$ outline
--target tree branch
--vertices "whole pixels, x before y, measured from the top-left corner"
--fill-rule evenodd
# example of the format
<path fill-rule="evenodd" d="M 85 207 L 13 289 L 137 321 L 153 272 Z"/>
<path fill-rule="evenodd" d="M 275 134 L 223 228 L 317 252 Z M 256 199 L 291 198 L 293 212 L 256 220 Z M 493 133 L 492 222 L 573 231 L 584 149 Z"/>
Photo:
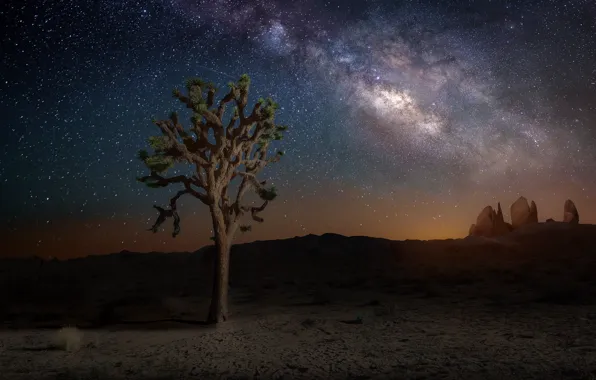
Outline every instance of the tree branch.
<path fill-rule="evenodd" d="M 259 158 L 244 160 L 241 163 L 241 165 L 245 165 L 246 168 L 250 168 L 257 171 L 263 168 L 269 164 L 274 163 L 279 161 L 281 157 L 281 153 L 277 154 L 273 157 L 268 159 L 263 159 Z"/>
<path fill-rule="evenodd" d="M 204 187 L 198 180 L 198 178 L 189 178 L 183 175 L 167 178 L 163 177 L 156 173 L 152 171 L 151 175 L 138 178 L 138 181 L 144 183 L 150 183 L 156 187 L 165 187 L 169 185 L 169 184 L 180 183 L 184 184 L 185 190 L 185 194 L 187 193 L 192 195 L 200 200 L 205 204 L 209 204 L 207 195 L 196 190 L 192 188 L 192 185 L 199 187 L 206 191 Z"/>
<path fill-rule="evenodd" d="M 206 120 L 207 124 L 213 124 L 214 127 L 218 127 L 223 128 L 223 125 L 221 120 L 216 113 L 213 112 L 208 110 L 204 110 L 199 114 Z"/>
<path fill-rule="evenodd" d="M 137 179 L 151 187 L 165 187 L 174 183 L 182 184 L 183 188 L 170 200 L 169 207 L 154 206 L 160 214 L 150 230 L 154 232 L 169 218 L 174 218 L 174 237 L 180 232 L 180 220 L 176 208 L 176 202 L 183 194 L 190 194 L 211 207 L 222 211 L 227 232 L 233 234 L 238 224 L 238 219 L 249 212 L 254 221 L 262 223 L 264 219 L 259 215 L 276 196 L 275 187 L 265 187 L 266 182 L 257 180 L 256 175 L 269 164 L 280 160 L 282 152 L 268 159 L 267 152 L 271 141 L 281 139 L 282 126 L 276 126 L 274 119 L 278 105 L 270 98 L 257 100 L 249 114 L 248 97 L 251 79 L 244 73 L 238 82 L 230 84 L 230 89 L 219 101 L 215 99 L 217 90 L 213 84 L 205 82 L 199 78 L 192 78 L 187 81 L 185 94 L 178 90 L 173 90 L 173 96 L 192 111 L 191 127 L 185 130 L 175 112 L 171 114 L 169 119 L 154 122 L 160 129 L 164 137 L 152 137 L 149 142 L 155 153 L 151 156 L 144 150 L 138 154 L 151 171 L 150 175 Z M 195 172 L 189 176 L 179 175 L 167 178 L 162 176 L 165 171 L 181 161 L 194 165 Z M 242 205 L 244 197 L 249 190 L 254 190 L 263 202 L 260 206 Z M 230 183 L 238 176 L 242 177 L 236 194 L 228 194 L 232 187 Z M 230 102 L 235 108 L 228 121 L 223 119 Z M 210 141 L 211 132 L 216 139 Z"/>
<path fill-rule="evenodd" d="M 235 201 L 230 208 L 235 214 L 234 222 L 238 220 L 245 212 L 251 212 L 252 216 L 254 220 L 262 222 L 262 219 L 255 215 L 266 207 L 265 203 L 262 207 L 261 205 L 262 209 L 258 208 L 241 206 L 240 203 L 246 192 L 253 188 L 257 191 L 262 190 L 264 185 L 266 184 L 266 181 L 259 182 L 256 177 L 253 173 L 245 172 L 236 172 L 235 175 L 239 175 L 243 177 L 242 181 L 239 186 Z"/>
<path fill-rule="evenodd" d="M 173 96 L 179 100 L 181 102 L 187 106 L 185 107 L 192 109 L 193 107 L 193 105 L 189 97 L 186 96 L 181 93 L 180 91 L 176 90 L 175 90 L 173 94 Z"/>
<path fill-rule="evenodd" d="M 264 219 L 257 215 L 265 209 L 269 202 L 270 201 L 264 201 L 264 203 L 259 207 L 251 207 L 243 206 L 241 207 L 242 211 L 247 212 L 251 212 L 252 219 L 260 223 L 264 222 Z"/>
<path fill-rule="evenodd" d="M 214 103 L 214 99 L 216 90 L 214 87 L 210 87 L 208 91 L 207 102 L 207 107 L 210 108 L 212 107 Z"/>
<path fill-rule="evenodd" d="M 234 100 L 234 89 L 230 89 L 230 90 L 221 100 L 219 104 L 218 108 L 216 112 L 217 117 L 221 119 L 222 118 L 225 111 L 225 108 L 226 104 Z"/>
<path fill-rule="evenodd" d="M 147 231 L 153 231 L 151 232 L 156 233 L 160 225 L 164 223 L 167 218 L 172 217 L 174 218 L 174 229 L 172 233 L 172 237 L 176 237 L 180 232 L 180 219 L 177 212 L 177 206 L 176 201 L 183 195 L 189 193 L 187 190 L 180 190 L 170 201 L 170 209 L 165 209 L 156 205 L 152 206 L 157 209 L 159 213 L 159 215 L 156 221 L 152 227 Z"/>
<path fill-rule="evenodd" d="M 179 141 L 174 132 L 170 127 L 166 121 L 156 121 L 155 123 L 160 129 L 164 135 L 168 137 L 173 146 L 174 149 L 183 156 L 190 162 L 196 162 L 202 165 L 208 165 L 207 161 L 203 160 L 203 158 L 196 154 L 191 153 L 187 146 Z"/>
<path fill-rule="evenodd" d="M 251 125 L 256 122 L 258 122 L 260 118 L 260 114 L 259 112 L 262 104 L 261 102 L 257 102 L 253 108 L 253 109 L 251 113 L 248 117 L 244 118 L 242 122 L 243 126 L 246 125 Z"/>

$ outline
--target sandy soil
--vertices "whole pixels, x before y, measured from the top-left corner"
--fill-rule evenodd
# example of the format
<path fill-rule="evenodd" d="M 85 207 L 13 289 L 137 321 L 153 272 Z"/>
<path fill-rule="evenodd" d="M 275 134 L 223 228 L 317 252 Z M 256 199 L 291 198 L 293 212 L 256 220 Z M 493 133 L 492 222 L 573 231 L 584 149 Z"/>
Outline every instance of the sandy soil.
<path fill-rule="evenodd" d="M 220 327 L 190 327 L 172 323 L 135 326 L 119 326 L 98 330 L 83 330 L 82 346 L 78 351 L 68 352 L 51 348 L 56 334 L 55 330 L 32 330 L 6 331 L 1 334 L 0 366 L 3 370 L 2 379 L 216 379 L 446 379 L 596 379 L 596 308 L 543 305 L 504 308 L 472 300 L 441 300 L 426 298 L 409 297 L 392 304 L 390 298 L 381 304 L 365 306 L 328 305 L 287 307 L 266 310 L 263 316 L 251 315 L 240 317 Z"/>
<path fill-rule="evenodd" d="M 207 310 L 210 260 L 207 250 L 193 254 L 147 255 L 124 254 L 64 262 L 41 263 L 34 260 L 4 261 L 0 281 L 4 303 L 0 311 L 4 327 L 0 333 L 0 379 L 596 379 L 596 227 L 541 226 L 500 240 L 472 239 L 437 242 L 395 242 L 365 238 L 347 238 L 334 235 L 249 244 L 233 251 L 231 321 L 217 327 L 179 322 L 183 320 L 196 322 Z M 82 336 L 81 348 L 69 351 L 55 347 L 57 328 L 70 324 L 81 327 Z"/>

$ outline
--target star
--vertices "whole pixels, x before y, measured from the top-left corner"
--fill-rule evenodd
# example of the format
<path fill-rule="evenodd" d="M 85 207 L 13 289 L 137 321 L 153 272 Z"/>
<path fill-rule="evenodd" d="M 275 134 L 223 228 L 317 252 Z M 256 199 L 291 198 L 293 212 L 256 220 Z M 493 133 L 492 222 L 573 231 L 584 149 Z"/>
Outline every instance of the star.
<path fill-rule="evenodd" d="M 595 2 L 568 0 L 553 2 L 511 1 L 504 4 L 483 0 L 468 4 L 432 1 L 331 1 L 155 0 L 97 0 L 91 5 L 69 0 L 36 5 L 12 2 L 0 12 L 5 30 L 2 46 L 3 61 L 0 73 L 0 112 L 3 116 L 0 183 L 5 251 L 69 256 L 127 250 L 193 250 L 210 242 L 210 218 L 201 205 L 190 201 L 180 202 L 181 226 L 189 225 L 174 242 L 167 234 L 141 235 L 156 216 L 151 205 L 165 203 L 178 189 L 149 190 L 134 181 L 145 169 L 135 157 L 138 150 L 147 148 L 147 138 L 159 134 L 151 120 L 178 111 L 186 127 L 191 115 L 171 98 L 172 88 L 184 86 L 186 78 L 199 76 L 222 87 L 247 72 L 251 77 L 250 103 L 270 95 L 281 105 L 277 120 L 290 126 L 286 138 L 273 148 L 287 151 L 282 161 L 263 175 L 279 188 L 279 201 L 267 209 L 266 222 L 238 240 L 268 239 L 311 233 L 367 234 L 395 239 L 463 236 L 480 209 L 495 199 L 508 204 L 523 194 L 538 201 L 541 215 L 557 217 L 565 199 L 572 197 L 586 221 L 595 220 L 595 163 L 596 86 L 594 26 L 589 16 L 596 15 Z M 176 167 L 172 174 L 185 174 L 189 168 Z"/>

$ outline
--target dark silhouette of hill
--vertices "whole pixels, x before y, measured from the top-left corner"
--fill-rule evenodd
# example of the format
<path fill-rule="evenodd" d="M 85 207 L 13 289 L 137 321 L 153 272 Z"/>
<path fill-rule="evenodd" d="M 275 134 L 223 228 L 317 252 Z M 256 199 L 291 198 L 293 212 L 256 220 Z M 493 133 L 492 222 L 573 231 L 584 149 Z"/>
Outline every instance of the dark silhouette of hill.
<path fill-rule="evenodd" d="M 438 296 L 479 297 L 491 302 L 510 304 L 536 302 L 590 304 L 596 300 L 596 226 L 559 223 L 546 223 L 526 227 L 498 239 L 471 237 L 463 239 L 424 241 L 395 241 L 365 237 L 347 237 L 335 234 L 311 235 L 281 240 L 259 241 L 234 246 L 232 250 L 231 278 L 232 310 L 238 311 L 239 305 L 264 302 L 282 305 L 293 304 L 292 297 L 310 297 L 314 303 L 349 302 L 358 293 L 365 293 L 374 299 L 376 293 L 385 294 Z M 0 262 L 0 286 L 3 302 L 0 317 L 6 326 L 60 325 L 66 323 L 93 326 L 138 320 L 195 319 L 202 317 L 210 291 L 213 247 L 205 247 L 193 253 L 136 253 L 124 251 L 116 254 L 92 256 L 64 261 L 32 259 L 7 259 Z"/>
<path fill-rule="evenodd" d="M 529 225 L 497 239 L 476 237 L 436 241 L 395 241 L 328 234 L 238 245 L 232 249 L 231 282 L 231 319 L 217 328 L 201 326 L 208 308 L 213 260 L 213 246 L 190 253 L 137 253 L 127 252 L 68 260 L 13 259 L 0 261 L 0 318 L 4 327 L 0 341 L 0 366 L 3 379 L 55 378 L 104 379 L 188 378 L 395 379 L 590 379 L 596 377 L 596 226 L 552 223 Z M 83 329 L 69 333 L 73 341 L 81 340 L 81 350 L 69 353 L 52 348 L 58 326 L 75 325 Z"/>

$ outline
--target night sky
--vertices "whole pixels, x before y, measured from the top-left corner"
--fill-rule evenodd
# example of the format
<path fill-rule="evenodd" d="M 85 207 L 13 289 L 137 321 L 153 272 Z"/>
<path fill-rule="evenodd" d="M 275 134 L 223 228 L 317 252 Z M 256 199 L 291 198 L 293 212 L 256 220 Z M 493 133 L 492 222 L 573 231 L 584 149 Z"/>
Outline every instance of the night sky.
<path fill-rule="evenodd" d="M 521 194 L 538 204 L 539 220 L 563 218 L 563 202 L 569 197 L 576 203 L 583 223 L 596 223 L 596 2 L 592 0 L 509 1 L 359 1 L 115 0 L 9 1 L 1 5 L 2 33 L 0 77 L 0 113 L 3 122 L 0 155 L 1 255 L 32 255 L 64 257 L 123 251 L 193 251 L 210 242 L 211 224 L 207 208 L 196 199 L 179 201 L 183 232 L 173 240 L 170 220 L 157 235 L 146 231 L 157 217 L 153 204 L 165 205 L 178 188 L 151 190 L 134 179 L 148 172 L 135 156 L 159 130 L 151 121 L 152 117 L 165 118 L 175 109 L 185 121 L 190 115 L 170 96 L 173 87 L 183 87 L 186 78 L 198 76 L 223 86 L 246 72 L 252 77 L 251 100 L 270 95 L 282 106 L 276 120 L 291 126 L 280 146 L 287 154 L 262 175 L 279 189 L 279 196 L 262 215 L 266 223 L 253 226 L 253 232 L 237 237 L 237 242 L 330 232 L 401 239 L 463 238 L 483 206 L 501 201 L 507 218 L 509 206 Z"/>

